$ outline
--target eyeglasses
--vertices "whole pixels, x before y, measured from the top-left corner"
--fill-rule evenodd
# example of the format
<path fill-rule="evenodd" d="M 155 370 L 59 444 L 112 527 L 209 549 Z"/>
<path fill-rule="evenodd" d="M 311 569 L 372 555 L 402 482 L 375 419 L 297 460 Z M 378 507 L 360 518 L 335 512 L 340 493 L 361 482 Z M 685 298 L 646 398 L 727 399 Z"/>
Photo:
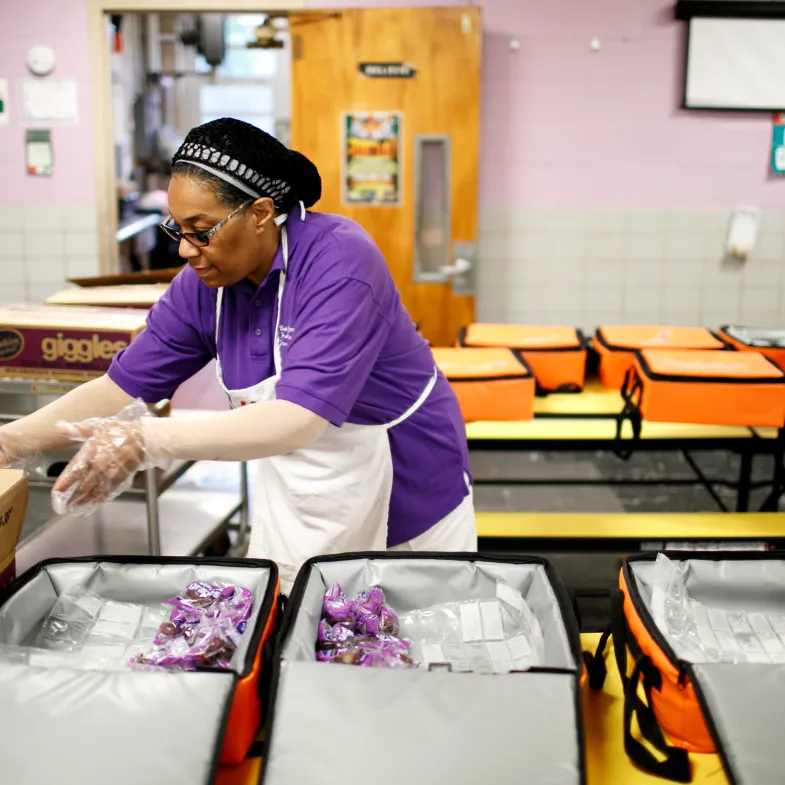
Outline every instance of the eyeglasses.
<path fill-rule="evenodd" d="M 222 220 L 210 229 L 202 232 L 182 232 L 178 225 L 171 222 L 171 217 L 159 226 L 170 238 L 179 243 L 183 239 L 197 247 L 204 247 L 208 246 L 211 239 L 229 220 L 248 206 L 254 200 L 249 200 L 244 203 L 233 210 Z"/>

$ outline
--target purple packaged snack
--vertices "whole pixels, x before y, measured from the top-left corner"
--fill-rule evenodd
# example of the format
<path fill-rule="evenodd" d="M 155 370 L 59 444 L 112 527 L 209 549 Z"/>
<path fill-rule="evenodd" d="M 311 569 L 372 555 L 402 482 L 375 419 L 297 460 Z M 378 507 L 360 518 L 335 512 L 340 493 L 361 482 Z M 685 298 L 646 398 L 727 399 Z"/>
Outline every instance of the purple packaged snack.
<path fill-rule="evenodd" d="M 336 583 L 328 589 L 324 596 L 323 603 L 323 615 L 331 624 L 350 621 L 353 617 L 352 603 L 347 601 L 343 591 L 340 585 Z"/>
<path fill-rule="evenodd" d="M 355 626 L 355 630 L 358 635 L 378 635 L 380 631 L 380 620 L 378 616 L 371 614 L 358 616 Z"/>
<path fill-rule="evenodd" d="M 190 584 L 182 594 L 167 601 L 172 607 L 170 619 L 160 625 L 149 651 L 131 658 L 131 664 L 176 668 L 191 670 L 204 667 L 227 668 L 245 629 L 253 604 L 252 594 L 249 590 L 232 586 L 199 581 Z"/>
<path fill-rule="evenodd" d="M 385 604 L 381 608 L 379 613 L 380 625 L 380 633 L 394 636 L 398 634 L 399 630 L 399 620 L 396 614 Z"/>
<path fill-rule="evenodd" d="M 317 650 L 341 648 L 345 648 L 351 645 L 354 639 L 354 632 L 349 628 L 343 625 L 339 624 L 332 626 L 323 618 L 319 623 L 317 638 Z"/>
<path fill-rule="evenodd" d="M 378 615 L 384 602 L 384 595 L 382 590 L 376 586 L 371 589 L 364 591 L 356 598 L 352 604 L 353 610 L 357 616 L 374 615 Z"/>
<path fill-rule="evenodd" d="M 409 649 L 409 642 L 395 637 L 386 635 L 372 636 L 359 636 L 355 638 L 354 646 L 368 650 L 383 651 L 388 651 L 405 654 Z"/>
<path fill-rule="evenodd" d="M 327 649 L 316 651 L 316 659 L 318 662 L 329 663 L 334 662 L 338 656 L 342 656 L 350 650 L 349 648 L 337 648 L 333 649 Z"/>

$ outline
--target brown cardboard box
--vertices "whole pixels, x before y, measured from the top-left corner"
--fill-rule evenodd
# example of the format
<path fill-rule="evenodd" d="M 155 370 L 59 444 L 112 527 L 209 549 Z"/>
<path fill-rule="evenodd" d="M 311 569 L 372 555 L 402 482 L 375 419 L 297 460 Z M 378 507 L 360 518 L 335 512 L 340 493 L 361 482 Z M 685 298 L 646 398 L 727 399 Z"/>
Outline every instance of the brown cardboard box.
<path fill-rule="evenodd" d="M 107 371 L 114 355 L 129 344 L 144 328 L 147 311 L 133 309 L 36 305 L 14 305 L 0 308 L 0 376 L 30 379 L 52 379 L 81 382 L 100 376 Z"/>
<path fill-rule="evenodd" d="M 47 298 L 45 302 L 50 305 L 73 306 L 91 306 L 148 309 L 154 305 L 168 288 L 166 284 L 141 284 L 137 285 L 126 285 L 79 288 L 73 288 L 61 291 Z"/>
<path fill-rule="evenodd" d="M 82 287 L 92 287 L 124 284 L 157 283 L 170 283 L 185 266 L 184 264 L 175 268 L 105 275 L 81 278 L 69 278 L 69 282 Z"/>
<path fill-rule="evenodd" d="M 0 470 L 0 589 L 8 584 L 15 576 L 15 552 L 25 520 L 28 498 L 28 476 L 25 472 L 18 470 L 5 470 Z"/>

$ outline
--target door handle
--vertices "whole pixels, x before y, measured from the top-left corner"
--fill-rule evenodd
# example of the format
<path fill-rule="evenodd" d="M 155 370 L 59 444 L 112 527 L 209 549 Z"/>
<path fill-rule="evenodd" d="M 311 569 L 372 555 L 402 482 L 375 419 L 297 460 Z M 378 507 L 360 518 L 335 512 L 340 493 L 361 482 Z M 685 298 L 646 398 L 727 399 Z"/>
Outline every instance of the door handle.
<path fill-rule="evenodd" d="M 438 270 L 444 275 L 461 275 L 469 271 L 472 266 L 471 262 L 463 258 L 457 258 L 454 264 L 449 266 L 443 266 Z"/>

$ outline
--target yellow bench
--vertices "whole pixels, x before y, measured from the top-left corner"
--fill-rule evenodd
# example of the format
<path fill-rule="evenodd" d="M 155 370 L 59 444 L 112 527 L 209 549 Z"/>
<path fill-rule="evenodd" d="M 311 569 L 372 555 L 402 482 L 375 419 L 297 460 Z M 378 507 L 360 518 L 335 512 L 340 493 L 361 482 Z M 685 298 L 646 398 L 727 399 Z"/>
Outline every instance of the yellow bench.
<path fill-rule="evenodd" d="M 476 512 L 476 525 L 479 538 L 543 539 L 552 540 L 677 540 L 682 541 L 729 540 L 763 541 L 785 538 L 785 513 L 547 513 L 525 512 Z"/>

